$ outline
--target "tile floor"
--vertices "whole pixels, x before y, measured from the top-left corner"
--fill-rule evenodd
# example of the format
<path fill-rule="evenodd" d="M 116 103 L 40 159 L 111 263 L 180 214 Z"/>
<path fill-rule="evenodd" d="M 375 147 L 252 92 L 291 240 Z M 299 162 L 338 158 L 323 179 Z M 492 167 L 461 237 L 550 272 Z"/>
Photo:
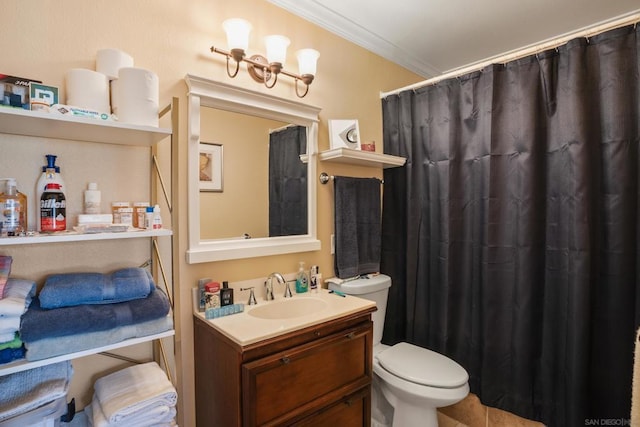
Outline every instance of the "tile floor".
<path fill-rule="evenodd" d="M 477 396 L 473 394 L 469 394 L 466 398 L 457 404 L 438 409 L 438 417 L 439 427 L 545 427 L 542 423 L 522 418 L 506 411 L 486 406 L 482 404 Z"/>

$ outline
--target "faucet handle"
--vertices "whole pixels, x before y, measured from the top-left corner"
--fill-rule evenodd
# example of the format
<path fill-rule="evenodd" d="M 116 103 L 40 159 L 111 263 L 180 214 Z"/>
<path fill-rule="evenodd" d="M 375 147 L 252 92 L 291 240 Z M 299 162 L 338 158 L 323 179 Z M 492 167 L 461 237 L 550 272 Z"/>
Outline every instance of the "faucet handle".
<path fill-rule="evenodd" d="M 290 287 L 290 281 L 285 281 L 285 291 L 284 296 L 285 298 L 289 298 L 292 297 L 292 293 Z"/>
<path fill-rule="evenodd" d="M 241 292 L 242 291 L 250 290 L 250 293 L 247 305 L 256 305 L 257 303 L 254 292 L 254 287 L 249 287 L 247 288 L 240 288 Z"/>

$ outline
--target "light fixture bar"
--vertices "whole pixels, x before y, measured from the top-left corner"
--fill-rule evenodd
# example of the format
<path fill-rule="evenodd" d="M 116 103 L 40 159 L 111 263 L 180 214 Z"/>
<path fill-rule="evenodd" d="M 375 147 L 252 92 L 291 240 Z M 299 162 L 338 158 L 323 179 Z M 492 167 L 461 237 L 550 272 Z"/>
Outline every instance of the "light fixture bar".
<path fill-rule="evenodd" d="M 269 89 L 274 87 L 277 82 L 279 73 L 285 75 L 294 79 L 296 95 L 301 98 L 308 93 L 310 84 L 314 81 L 314 74 L 308 73 L 298 74 L 285 70 L 282 63 L 286 54 L 285 50 L 290 41 L 285 36 L 270 36 L 278 41 L 283 49 L 276 61 L 268 59 L 261 55 L 254 55 L 247 57 L 245 53 L 245 44 L 238 42 L 234 43 L 241 47 L 230 46 L 230 51 L 212 46 L 210 49 L 212 53 L 216 53 L 226 57 L 227 73 L 230 78 L 234 78 L 237 76 L 241 61 L 247 63 L 247 69 L 251 77 L 256 81 L 263 84 Z M 310 60 L 307 56 L 307 61 L 312 60 L 312 63 L 306 62 L 304 68 L 307 71 L 315 72 L 317 59 L 320 54 L 312 49 L 303 49 L 303 51 L 312 52 Z M 244 20 L 232 19 L 230 21 L 240 21 L 245 28 L 250 28 L 250 24 Z M 299 81 L 305 86 L 302 92 L 299 87 Z M 231 69 L 230 61 L 235 61 L 235 68 Z"/>

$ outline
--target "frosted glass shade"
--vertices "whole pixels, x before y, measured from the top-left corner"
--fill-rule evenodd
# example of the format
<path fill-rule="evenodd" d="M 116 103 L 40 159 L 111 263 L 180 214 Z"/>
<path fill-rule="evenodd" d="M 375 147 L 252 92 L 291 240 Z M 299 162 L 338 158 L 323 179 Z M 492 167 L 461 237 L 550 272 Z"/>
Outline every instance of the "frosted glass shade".
<path fill-rule="evenodd" d="M 298 62 L 299 70 L 300 75 L 310 74 L 315 76 L 317 68 L 317 61 L 320 55 L 320 54 L 317 50 L 306 48 L 308 49 L 304 49 L 298 50 L 296 54 Z"/>
<path fill-rule="evenodd" d="M 266 55 L 269 63 L 275 63 L 273 62 L 284 64 L 286 60 L 286 50 L 290 43 L 290 41 L 287 37 L 279 35 L 271 35 L 265 37 L 266 51 Z"/>
<path fill-rule="evenodd" d="M 233 18 L 224 21 L 222 25 L 227 35 L 227 42 L 229 50 L 234 49 L 241 49 L 244 51 L 248 50 L 249 34 L 252 27 L 250 23 L 243 19 Z"/>

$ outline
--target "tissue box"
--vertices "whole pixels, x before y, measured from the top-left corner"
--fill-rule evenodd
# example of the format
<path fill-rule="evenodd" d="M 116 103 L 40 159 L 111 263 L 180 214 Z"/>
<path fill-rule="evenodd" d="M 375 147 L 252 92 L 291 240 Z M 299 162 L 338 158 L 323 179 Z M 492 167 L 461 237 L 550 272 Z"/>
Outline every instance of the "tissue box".
<path fill-rule="evenodd" d="M 30 83 L 43 83 L 40 81 L 30 79 L 2 74 L 0 74 L 0 94 L 2 95 L 0 98 L 0 105 L 28 109 L 30 108 L 29 97 L 29 90 Z"/>
<path fill-rule="evenodd" d="M 31 82 L 29 85 L 29 101 L 31 110 L 39 110 L 48 112 L 51 105 L 58 104 L 58 94 L 59 90 L 57 87 L 45 85 L 38 83 Z"/>

